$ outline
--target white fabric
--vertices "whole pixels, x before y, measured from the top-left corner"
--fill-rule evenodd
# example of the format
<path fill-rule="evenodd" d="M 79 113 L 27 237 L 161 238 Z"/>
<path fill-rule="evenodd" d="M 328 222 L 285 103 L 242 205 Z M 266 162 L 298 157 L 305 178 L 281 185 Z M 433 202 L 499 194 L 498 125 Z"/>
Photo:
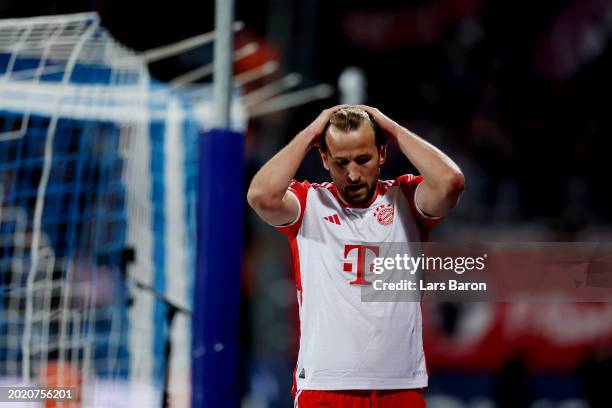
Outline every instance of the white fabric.
<path fill-rule="evenodd" d="M 417 242 L 421 240 L 421 232 L 409 200 L 396 182 L 381 182 L 385 189 L 368 208 L 345 208 L 334 195 L 332 184 L 310 185 L 301 224 L 292 242 L 294 254 L 299 256 L 298 288 L 303 290 L 298 294 L 301 335 L 298 361 L 295 373 L 297 390 L 386 389 L 420 388 L 427 386 L 428 380 L 422 342 L 421 308 L 419 302 L 361 302 L 361 285 L 351 284 L 356 278 L 357 250 L 350 251 L 345 258 L 345 245 L 367 242 Z M 386 226 L 374 215 L 381 205 L 393 207 L 393 221 Z M 366 261 L 367 272 L 374 255 L 368 251 Z M 336 214 L 339 218 L 340 224 L 324 219 Z M 352 263 L 352 272 L 344 271 L 344 263 Z M 374 280 L 370 272 L 365 275 L 368 281 Z"/>

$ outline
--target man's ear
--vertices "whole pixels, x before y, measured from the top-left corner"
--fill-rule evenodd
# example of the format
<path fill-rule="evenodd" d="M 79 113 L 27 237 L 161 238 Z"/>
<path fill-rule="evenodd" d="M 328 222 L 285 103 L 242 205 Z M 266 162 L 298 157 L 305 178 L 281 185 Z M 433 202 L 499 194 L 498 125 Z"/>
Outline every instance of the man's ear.
<path fill-rule="evenodd" d="M 384 144 L 380 146 L 379 151 L 379 166 L 382 166 L 385 162 L 386 160 L 387 146 L 388 145 Z"/>
<path fill-rule="evenodd" d="M 328 171 L 329 171 L 328 158 L 327 154 L 323 149 L 319 148 L 319 152 L 321 157 L 324 168 Z"/>

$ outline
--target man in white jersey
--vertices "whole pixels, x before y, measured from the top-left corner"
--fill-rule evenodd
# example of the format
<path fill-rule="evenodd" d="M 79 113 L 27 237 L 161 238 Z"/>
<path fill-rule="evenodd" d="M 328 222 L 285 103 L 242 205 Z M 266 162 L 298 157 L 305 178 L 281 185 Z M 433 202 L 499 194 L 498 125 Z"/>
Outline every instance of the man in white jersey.
<path fill-rule="evenodd" d="M 249 203 L 261 218 L 288 236 L 292 252 L 300 314 L 300 349 L 294 377 L 294 394 L 297 407 L 425 407 L 422 391 L 428 380 L 422 343 L 421 311 L 419 302 L 362 302 L 360 288 L 370 284 L 371 261 L 380 248 L 363 242 L 419 242 L 425 239 L 430 229 L 455 206 L 464 187 L 464 177 L 458 166 L 441 151 L 372 107 L 340 105 L 323 111 L 314 121 L 262 167 L 252 180 L 247 197 Z M 419 172 L 421 176 L 403 175 L 391 181 L 379 181 L 380 168 L 385 162 L 387 142 L 394 143 Z M 318 146 L 325 169 L 329 171 L 333 182 L 318 184 L 292 180 L 307 152 Z"/>

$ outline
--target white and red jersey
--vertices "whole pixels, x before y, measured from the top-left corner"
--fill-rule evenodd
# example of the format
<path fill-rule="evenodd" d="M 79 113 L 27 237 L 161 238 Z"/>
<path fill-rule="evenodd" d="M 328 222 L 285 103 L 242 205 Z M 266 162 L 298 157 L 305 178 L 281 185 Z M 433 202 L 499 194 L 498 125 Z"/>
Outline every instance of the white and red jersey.
<path fill-rule="evenodd" d="M 299 305 L 300 327 L 300 344 L 298 360 L 294 376 L 294 394 L 297 390 L 388 389 L 421 388 L 427 386 L 428 379 L 422 342 L 422 326 L 420 302 L 362 302 L 360 284 L 366 284 L 364 274 L 375 255 L 373 249 L 359 244 L 365 242 L 420 242 L 440 219 L 426 216 L 416 207 L 415 194 L 417 186 L 422 180 L 422 176 L 404 175 L 393 181 L 379 181 L 373 202 L 365 208 L 347 207 L 340 200 L 334 183 L 315 184 L 293 181 L 288 190 L 297 197 L 300 207 L 299 216 L 293 223 L 275 228 L 287 235 L 291 246 Z"/>

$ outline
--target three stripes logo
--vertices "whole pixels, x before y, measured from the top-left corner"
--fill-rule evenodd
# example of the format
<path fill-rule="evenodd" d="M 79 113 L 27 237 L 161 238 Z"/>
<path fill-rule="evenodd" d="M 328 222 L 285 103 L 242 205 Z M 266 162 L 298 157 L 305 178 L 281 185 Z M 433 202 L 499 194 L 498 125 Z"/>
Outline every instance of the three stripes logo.
<path fill-rule="evenodd" d="M 338 225 L 341 225 L 341 223 L 338 215 L 336 214 L 333 215 L 324 217 L 323 216 L 324 220 L 325 220 Z"/>

